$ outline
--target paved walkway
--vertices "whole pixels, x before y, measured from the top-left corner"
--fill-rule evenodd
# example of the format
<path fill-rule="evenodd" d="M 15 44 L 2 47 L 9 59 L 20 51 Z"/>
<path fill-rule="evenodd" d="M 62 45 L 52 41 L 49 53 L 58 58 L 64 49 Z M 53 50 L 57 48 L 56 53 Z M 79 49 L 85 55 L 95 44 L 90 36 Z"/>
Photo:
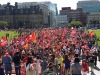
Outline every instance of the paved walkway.
<path fill-rule="evenodd" d="M 88 75 L 100 75 L 100 62 L 98 60 L 97 65 L 97 67 L 95 67 L 94 72 L 95 73 L 91 73 L 91 71 L 89 71 Z M 13 74 L 11 75 L 16 75 L 14 74 Z M 89 70 L 90 70 L 90 69 L 89 68 Z"/>
<path fill-rule="evenodd" d="M 89 71 L 88 75 L 100 75 L 100 62 L 98 60 L 97 64 L 97 67 L 95 67 L 94 72 L 95 73 L 92 73 Z M 90 70 L 90 69 L 89 68 L 89 70 Z"/>

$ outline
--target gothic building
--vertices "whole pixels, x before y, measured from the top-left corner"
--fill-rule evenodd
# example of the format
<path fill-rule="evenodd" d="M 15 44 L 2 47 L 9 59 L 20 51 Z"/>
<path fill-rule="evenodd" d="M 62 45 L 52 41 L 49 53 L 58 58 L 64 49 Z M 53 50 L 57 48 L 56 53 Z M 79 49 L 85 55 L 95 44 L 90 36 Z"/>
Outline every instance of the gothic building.
<path fill-rule="evenodd" d="M 42 10 L 39 5 L 33 5 L 35 6 L 31 5 L 30 4 L 30 8 L 24 7 L 26 8 L 18 8 L 18 4 L 19 3 L 15 2 L 15 5 L 10 5 L 10 3 L 8 3 L 5 5 L 0 5 L 0 21 L 7 21 L 10 25 L 10 27 L 19 28 L 36 28 L 43 27 L 43 15 Z"/>

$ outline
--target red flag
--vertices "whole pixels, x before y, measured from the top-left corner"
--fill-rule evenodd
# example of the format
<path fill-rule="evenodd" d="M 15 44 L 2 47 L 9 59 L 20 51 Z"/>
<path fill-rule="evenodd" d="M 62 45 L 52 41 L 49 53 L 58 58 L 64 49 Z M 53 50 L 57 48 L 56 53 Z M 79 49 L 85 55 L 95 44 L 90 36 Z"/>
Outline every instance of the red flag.
<path fill-rule="evenodd" d="M 8 41 L 6 37 L 2 37 L 0 44 L 0 46 L 4 46 L 8 45 Z"/>
<path fill-rule="evenodd" d="M 71 34 L 76 34 L 76 29 L 73 29 L 71 32 Z"/>
<path fill-rule="evenodd" d="M 27 43 L 31 41 L 31 40 L 30 36 L 28 36 L 25 41 L 26 43 L 27 41 Z"/>
<path fill-rule="evenodd" d="M 36 44 L 36 36 L 34 32 L 30 35 L 29 36 L 29 40 L 35 42 Z"/>
<path fill-rule="evenodd" d="M 90 36 L 94 36 L 95 35 L 95 31 L 91 31 L 90 34 Z"/>

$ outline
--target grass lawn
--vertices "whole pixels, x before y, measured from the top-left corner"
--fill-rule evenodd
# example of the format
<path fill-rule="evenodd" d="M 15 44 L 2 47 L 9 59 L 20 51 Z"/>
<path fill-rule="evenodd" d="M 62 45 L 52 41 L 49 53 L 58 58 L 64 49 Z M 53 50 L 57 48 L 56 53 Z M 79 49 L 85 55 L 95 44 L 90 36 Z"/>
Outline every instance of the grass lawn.
<path fill-rule="evenodd" d="M 96 35 L 99 39 L 98 43 L 100 47 L 100 30 L 95 30 Z"/>
<path fill-rule="evenodd" d="M 98 39 L 100 40 L 100 30 L 88 30 L 91 31 L 95 31 L 95 33 Z M 98 41 L 99 47 L 100 45 L 100 41 Z"/>
<path fill-rule="evenodd" d="M 13 38 L 18 36 L 18 33 L 14 31 L 0 31 L 0 38 L 1 40 L 2 36 L 6 36 L 7 32 L 9 35 L 8 41 L 9 41 Z"/>

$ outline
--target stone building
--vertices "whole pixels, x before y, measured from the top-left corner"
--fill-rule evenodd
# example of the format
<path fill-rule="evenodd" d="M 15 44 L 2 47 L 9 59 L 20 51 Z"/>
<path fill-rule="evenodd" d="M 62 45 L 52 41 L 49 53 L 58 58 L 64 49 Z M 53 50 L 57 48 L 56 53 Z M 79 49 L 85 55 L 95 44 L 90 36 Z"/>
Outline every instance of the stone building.
<path fill-rule="evenodd" d="M 43 27 L 43 16 L 42 9 L 38 6 L 40 5 L 31 6 L 30 4 L 30 8 L 24 7 L 26 8 L 18 8 L 18 4 L 19 3 L 15 2 L 15 5 L 10 5 L 10 3 L 8 3 L 5 5 L 1 5 L 0 8 L 0 21 L 7 21 L 10 25 L 10 27 L 19 28 L 21 27 L 26 28 L 38 28 Z"/>
<path fill-rule="evenodd" d="M 82 8 L 78 8 L 74 10 L 72 9 L 70 8 L 72 7 L 62 7 L 62 9 L 60 11 L 60 15 L 67 15 L 68 17 L 68 22 L 71 22 L 73 20 L 80 21 L 84 24 L 86 24 L 86 20 L 87 16 L 85 13 L 84 14 Z"/>
<path fill-rule="evenodd" d="M 58 13 L 57 6 L 58 5 L 49 1 L 44 1 L 42 2 L 26 2 L 18 3 L 18 8 L 26 8 L 24 7 L 30 8 L 30 5 L 34 6 L 37 5 L 35 6 L 39 5 L 42 10 L 43 14 L 43 22 L 44 20 L 43 25 L 44 25 L 48 27 L 55 27 L 56 23 L 56 16 Z"/>

